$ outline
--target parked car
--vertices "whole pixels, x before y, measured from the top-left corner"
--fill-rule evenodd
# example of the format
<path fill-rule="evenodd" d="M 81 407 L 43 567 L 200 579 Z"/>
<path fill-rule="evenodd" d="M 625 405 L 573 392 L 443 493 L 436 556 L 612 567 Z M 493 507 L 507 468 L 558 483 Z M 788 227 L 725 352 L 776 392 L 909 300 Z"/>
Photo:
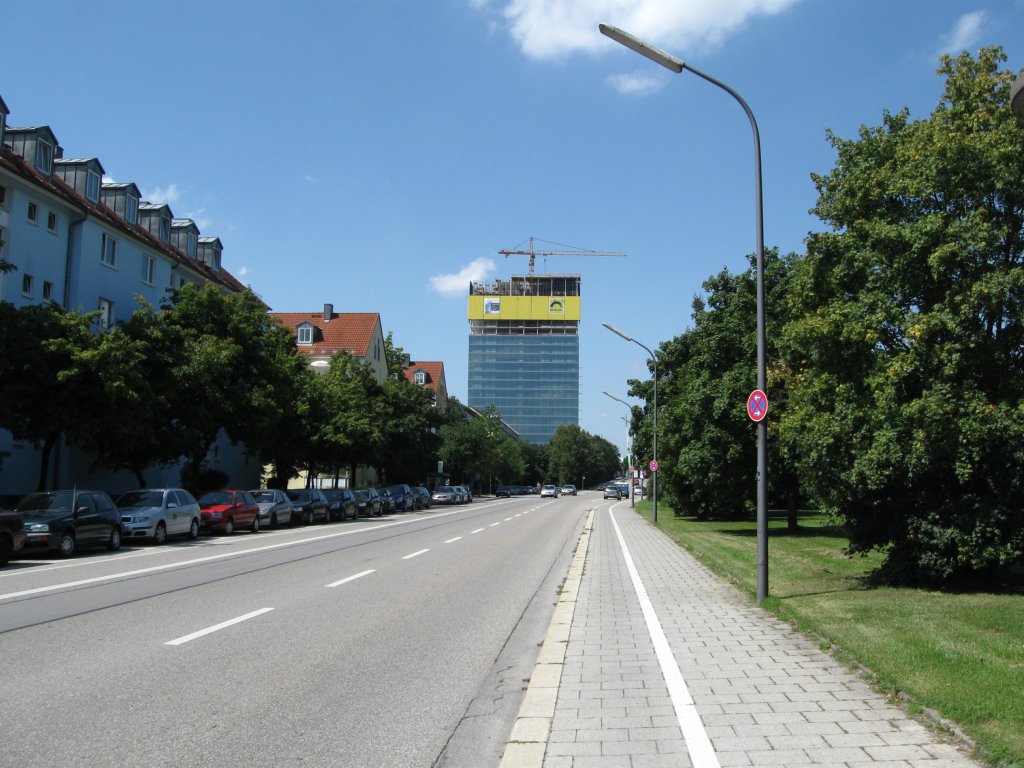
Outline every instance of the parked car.
<path fill-rule="evenodd" d="M 227 489 L 205 493 L 199 500 L 201 515 L 201 528 L 210 531 L 219 531 L 232 536 L 236 530 L 248 529 L 253 533 L 258 533 L 260 525 L 260 509 L 251 493 L 243 490 Z"/>
<path fill-rule="evenodd" d="M 558 494 L 558 490 L 556 486 L 548 484 L 543 486 L 540 493 L 541 498 L 557 498 Z"/>
<path fill-rule="evenodd" d="M 200 528 L 200 508 L 198 502 L 188 491 L 178 488 L 153 488 L 126 492 L 117 498 L 116 505 L 120 513 L 122 526 L 122 539 L 151 538 L 156 544 L 163 544 L 171 535 L 185 535 L 190 539 L 198 538 Z"/>
<path fill-rule="evenodd" d="M 323 491 L 328 503 L 328 516 L 329 520 L 345 520 L 349 518 L 356 519 L 358 516 L 356 499 L 352 491 L 346 488 L 335 488 L 333 489 L 326 489 Z"/>
<path fill-rule="evenodd" d="M 380 498 L 382 514 L 390 514 L 395 512 L 395 505 L 394 498 L 386 487 L 376 489 Z"/>
<path fill-rule="evenodd" d="M 27 534 L 21 513 L 0 509 L 0 567 L 7 565 L 12 555 L 22 549 L 26 542 Z"/>
<path fill-rule="evenodd" d="M 473 498 L 472 491 L 470 486 L 463 485 L 462 487 L 464 494 L 464 503 L 473 503 Z"/>
<path fill-rule="evenodd" d="M 510 486 L 498 486 L 495 491 L 495 497 L 505 497 L 510 498 L 515 492 L 514 487 Z"/>
<path fill-rule="evenodd" d="M 571 484 L 565 484 L 560 488 L 559 494 L 564 496 L 568 495 L 577 496 L 577 489 L 575 485 Z"/>
<path fill-rule="evenodd" d="M 617 486 L 619 488 L 620 494 L 622 498 L 630 498 L 630 485 L 627 483 L 618 483 Z"/>
<path fill-rule="evenodd" d="M 388 486 L 387 490 L 390 494 L 394 502 L 394 508 L 396 512 L 403 512 L 415 510 L 415 500 L 412 489 L 408 484 L 397 484 Z"/>
<path fill-rule="evenodd" d="M 121 517 L 114 503 L 106 493 L 86 490 L 62 490 L 32 493 L 21 500 L 15 510 L 22 516 L 27 535 L 25 545 L 26 549 L 45 549 L 56 550 L 62 557 L 69 557 L 82 547 L 104 545 L 112 551 L 121 547 Z"/>
<path fill-rule="evenodd" d="M 357 504 L 357 515 L 366 517 L 379 516 L 383 515 L 380 497 L 376 489 L 369 487 L 357 489 L 354 492 Z"/>
<path fill-rule="evenodd" d="M 444 504 L 454 504 L 458 503 L 459 495 L 454 486 L 439 486 L 432 495 L 431 499 L 433 503 Z"/>
<path fill-rule="evenodd" d="M 425 486 L 417 486 L 412 489 L 416 500 L 416 509 L 430 509 L 431 505 L 431 493 Z"/>
<path fill-rule="evenodd" d="M 294 511 L 293 521 L 302 522 L 310 525 L 320 518 L 324 522 L 328 522 L 328 502 L 322 490 L 310 488 L 286 490 L 286 493 L 293 505 Z"/>
<path fill-rule="evenodd" d="M 293 504 L 284 491 L 276 489 L 260 489 L 250 491 L 259 508 L 260 525 L 272 528 L 284 525 L 289 525 L 293 522 L 294 509 Z"/>
<path fill-rule="evenodd" d="M 622 498 L 618 485 L 610 484 L 604 488 L 604 499 L 611 499 L 618 500 Z"/>

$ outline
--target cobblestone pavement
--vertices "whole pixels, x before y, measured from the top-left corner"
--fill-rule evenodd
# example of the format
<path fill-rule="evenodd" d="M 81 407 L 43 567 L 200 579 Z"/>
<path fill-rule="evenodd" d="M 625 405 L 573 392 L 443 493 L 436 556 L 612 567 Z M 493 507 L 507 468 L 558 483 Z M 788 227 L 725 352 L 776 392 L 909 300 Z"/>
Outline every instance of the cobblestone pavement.
<path fill-rule="evenodd" d="M 505 768 L 711 768 L 731 766 L 829 766 L 852 768 L 968 768 L 979 765 L 966 756 L 966 750 L 913 718 L 788 625 L 756 607 L 747 597 L 718 578 L 625 504 L 599 504 L 588 521 L 501 765 Z"/>

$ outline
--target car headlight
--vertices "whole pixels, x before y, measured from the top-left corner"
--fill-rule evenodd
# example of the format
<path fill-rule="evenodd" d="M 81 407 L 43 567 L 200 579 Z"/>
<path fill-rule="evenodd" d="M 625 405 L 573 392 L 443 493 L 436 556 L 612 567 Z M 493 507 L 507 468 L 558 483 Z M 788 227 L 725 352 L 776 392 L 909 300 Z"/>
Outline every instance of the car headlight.
<path fill-rule="evenodd" d="M 28 526 L 28 532 L 48 532 L 49 528 L 48 524 L 42 523 L 36 523 Z"/>
<path fill-rule="evenodd" d="M 138 516 L 134 518 L 134 523 L 147 523 L 151 520 L 149 516 Z"/>

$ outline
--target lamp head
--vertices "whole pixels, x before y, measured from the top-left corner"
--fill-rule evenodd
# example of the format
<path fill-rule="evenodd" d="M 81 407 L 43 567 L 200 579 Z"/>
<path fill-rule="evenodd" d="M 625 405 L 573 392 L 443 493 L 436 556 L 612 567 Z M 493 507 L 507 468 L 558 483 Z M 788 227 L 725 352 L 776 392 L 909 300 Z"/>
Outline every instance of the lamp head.
<path fill-rule="evenodd" d="M 676 57 L 644 42 L 630 34 L 616 27 L 601 22 L 599 26 L 601 33 L 627 47 L 641 54 L 662 66 L 676 73 L 681 73 L 685 68 L 685 63 Z"/>
<path fill-rule="evenodd" d="M 605 322 L 601 324 L 606 328 L 624 339 L 628 341 L 633 341 L 632 338 L 622 331 L 616 328 Z"/>

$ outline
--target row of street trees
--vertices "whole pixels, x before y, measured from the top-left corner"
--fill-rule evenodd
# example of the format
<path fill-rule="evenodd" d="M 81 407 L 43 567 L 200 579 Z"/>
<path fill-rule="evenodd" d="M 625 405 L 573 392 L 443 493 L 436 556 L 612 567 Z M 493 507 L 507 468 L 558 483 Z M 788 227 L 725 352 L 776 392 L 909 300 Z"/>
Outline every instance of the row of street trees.
<path fill-rule="evenodd" d="M 848 532 L 851 553 L 877 549 L 887 553 L 882 573 L 895 581 L 944 581 L 961 576 L 992 576 L 1024 563 L 1024 129 L 1008 109 L 1014 73 L 999 69 L 1006 56 L 994 48 L 941 60 L 946 90 L 930 118 L 913 122 L 906 111 L 884 114 L 882 126 L 862 128 L 856 140 L 827 135 L 838 156 L 832 172 L 814 178 L 820 196 L 814 211 L 829 228 L 808 238 L 805 254 L 766 253 L 766 306 L 769 328 L 769 474 L 773 504 L 792 509 L 806 502 L 834 515 Z M 704 282 L 705 298 L 693 302 L 693 327 L 659 347 L 659 450 L 663 472 L 660 485 L 680 510 L 704 517 L 737 517 L 753 513 L 756 436 L 743 407 L 754 376 L 755 275 L 752 268 L 738 275 L 724 271 Z M 631 395 L 650 399 L 651 381 L 631 381 Z M 640 420 L 638 446 L 650 445 L 650 420 Z"/>

